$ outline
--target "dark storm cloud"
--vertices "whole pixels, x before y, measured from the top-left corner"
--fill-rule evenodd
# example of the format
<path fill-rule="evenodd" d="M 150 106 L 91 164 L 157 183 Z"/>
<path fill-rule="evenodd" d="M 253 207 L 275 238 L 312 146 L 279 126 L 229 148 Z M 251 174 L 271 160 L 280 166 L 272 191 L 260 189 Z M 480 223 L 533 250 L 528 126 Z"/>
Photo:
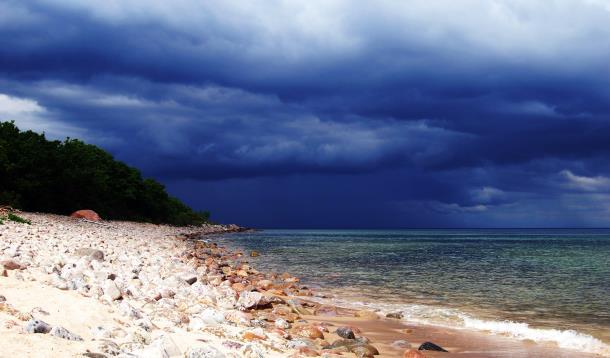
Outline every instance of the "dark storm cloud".
<path fill-rule="evenodd" d="M 276 225 L 312 225 L 314 201 L 297 209 L 293 203 L 316 197 L 337 225 L 385 226 L 468 225 L 545 224 L 545 220 L 520 216 L 518 207 L 535 213 L 554 212 L 548 223 L 594 224 L 609 218 L 601 185 L 610 174 L 610 95 L 609 88 L 610 10 L 604 1 L 469 1 L 461 4 L 451 1 L 361 2 L 325 1 L 301 3 L 276 1 L 263 5 L 242 1 L 214 3 L 187 0 L 86 3 L 70 0 L 0 1 L 0 8 L 0 119 L 15 119 L 20 126 L 45 131 L 52 137 L 76 136 L 102 146 L 120 158 L 169 184 L 183 199 L 200 189 L 208 194 L 186 200 L 199 207 L 209 206 L 229 221 L 258 217 L 258 223 L 274 225 L 271 219 L 251 214 L 258 207 L 281 207 Z M 230 211 L 227 189 L 246 209 Z M 265 205 L 249 191 L 258 191 L 270 199 Z M 575 214 L 584 203 L 590 203 L 582 215 Z M 369 214 L 352 211 L 367 206 Z M 347 187 L 352 196 L 340 194 Z M 333 226 L 332 219 L 320 225 Z"/>

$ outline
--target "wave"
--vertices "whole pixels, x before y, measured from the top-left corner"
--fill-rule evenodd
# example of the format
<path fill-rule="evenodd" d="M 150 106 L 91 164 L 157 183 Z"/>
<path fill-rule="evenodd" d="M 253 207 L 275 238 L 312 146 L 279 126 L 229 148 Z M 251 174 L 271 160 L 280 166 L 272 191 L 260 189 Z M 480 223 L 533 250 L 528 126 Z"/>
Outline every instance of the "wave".
<path fill-rule="evenodd" d="M 373 304 L 335 299 L 330 301 L 324 300 L 319 301 L 350 308 L 361 309 L 365 308 L 379 311 L 383 315 L 392 312 L 402 312 L 404 322 L 426 325 L 433 325 L 456 329 L 468 329 L 520 340 L 529 340 L 541 343 L 553 343 L 562 348 L 575 350 L 610 357 L 610 346 L 599 339 L 587 334 L 573 330 L 566 330 L 547 328 L 534 328 L 525 323 L 505 320 L 501 321 L 480 319 L 454 308 L 449 308 L 417 304 L 408 305 L 389 303 L 377 303 Z"/>

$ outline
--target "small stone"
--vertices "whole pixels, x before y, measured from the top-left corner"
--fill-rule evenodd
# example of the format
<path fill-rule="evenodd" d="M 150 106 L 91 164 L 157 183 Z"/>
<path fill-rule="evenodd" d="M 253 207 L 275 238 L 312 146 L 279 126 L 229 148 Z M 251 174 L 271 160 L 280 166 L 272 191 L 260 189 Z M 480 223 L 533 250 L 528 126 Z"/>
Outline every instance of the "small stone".
<path fill-rule="evenodd" d="M 289 322 L 288 323 L 285 319 L 279 318 L 275 320 L 275 327 L 282 329 L 289 329 L 291 326 Z"/>
<path fill-rule="evenodd" d="M 379 319 L 379 315 L 375 312 L 367 310 L 360 310 L 362 311 L 358 311 L 354 314 L 355 316 L 356 317 L 363 318 L 371 320 L 374 320 Z"/>
<path fill-rule="evenodd" d="M 337 335 L 343 338 L 348 339 L 354 339 L 356 338 L 354 333 L 352 329 L 349 327 L 338 327 L 336 331 Z"/>
<path fill-rule="evenodd" d="M 265 338 L 265 337 L 258 335 L 252 332 L 245 332 L 242 336 L 243 339 L 247 341 L 260 340 L 264 340 Z"/>
<path fill-rule="evenodd" d="M 300 355 L 310 357 L 316 357 L 320 355 L 319 352 L 311 348 L 307 347 L 300 347 L 298 350 Z"/>
<path fill-rule="evenodd" d="M 240 309 L 247 309 L 254 308 L 260 303 L 263 298 L 263 295 L 259 292 L 242 292 L 237 302 L 237 308 Z"/>
<path fill-rule="evenodd" d="M 299 329 L 298 329 L 297 333 L 299 336 L 306 337 L 310 339 L 324 339 L 324 336 L 322 332 L 316 328 L 311 326 L 307 326 Z"/>
<path fill-rule="evenodd" d="M 0 266 L 3 266 L 5 270 L 21 270 L 25 268 L 25 267 L 18 263 L 12 260 L 2 260 L 4 261 L 0 261 Z"/>
<path fill-rule="evenodd" d="M 404 316 L 402 312 L 393 312 L 386 314 L 386 317 L 389 318 L 398 319 L 402 319 Z"/>
<path fill-rule="evenodd" d="M 77 256 L 81 257 L 85 256 L 89 257 L 93 260 L 102 261 L 104 261 L 104 253 L 100 250 L 92 248 L 80 248 L 75 251 L 74 255 Z"/>
<path fill-rule="evenodd" d="M 250 257 L 257 257 L 259 256 L 259 252 L 256 251 L 254 250 L 250 252 Z"/>
<path fill-rule="evenodd" d="M 273 282 L 270 280 L 261 280 L 256 283 L 256 285 L 257 287 L 262 289 L 267 290 L 273 286 Z"/>
<path fill-rule="evenodd" d="M 431 342 L 424 342 L 419 346 L 418 350 L 422 351 L 423 350 L 435 351 L 444 352 L 448 352 L 448 351 L 441 347 Z"/>
<path fill-rule="evenodd" d="M 206 344 L 205 346 L 192 347 L 188 349 L 185 355 L 185 358 L 225 358 L 226 356 L 215 348 Z"/>
<path fill-rule="evenodd" d="M 55 326 L 50 330 L 49 334 L 54 336 L 68 340 L 75 341 L 83 341 L 83 338 L 69 331 L 63 327 L 59 326 Z"/>
<path fill-rule="evenodd" d="M 426 358 L 426 356 L 418 350 L 410 349 L 406 351 L 405 351 L 403 355 L 403 358 Z"/>
<path fill-rule="evenodd" d="M 362 358 L 371 358 L 375 356 L 375 355 L 379 355 L 379 352 L 374 346 L 366 344 L 368 345 L 362 345 L 352 346 L 349 350 L 357 356 L 355 357 Z"/>
<path fill-rule="evenodd" d="M 6 302 L 6 297 L 2 295 L 0 295 L 0 302 Z"/>
<path fill-rule="evenodd" d="M 334 317 L 338 315 L 338 312 L 336 307 L 327 305 L 322 305 L 315 309 L 314 314 L 319 316 Z"/>
<path fill-rule="evenodd" d="M 120 354 L 121 350 L 118 344 L 110 340 L 106 339 L 102 339 L 98 341 L 97 346 L 97 350 L 101 351 L 102 353 L 107 354 L 111 356 L 116 356 Z"/>
<path fill-rule="evenodd" d="M 45 322 L 41 320 L 33 319 L 32 319 L 27 323 L 26 327 L 26 331 L 29 333 L 41 333 L 45 334 L 50 332 L 52 328 L 51 327 L 50 325 Z"/>
<path fill-rule="evenodd" d="M 108 299 L 112 301 L 121 298 L 121 293 L 115 282 L 111 280 L 107 279 L 104 284 L 103 290 L 104 294 Z"/>
<path fill-rule="evenodd" d="M 411 345 L 408 341 L 404 340 L 397 340 L 392 343 L 391 346 L 398 349 L 410 349 L 411 347 Z"/>

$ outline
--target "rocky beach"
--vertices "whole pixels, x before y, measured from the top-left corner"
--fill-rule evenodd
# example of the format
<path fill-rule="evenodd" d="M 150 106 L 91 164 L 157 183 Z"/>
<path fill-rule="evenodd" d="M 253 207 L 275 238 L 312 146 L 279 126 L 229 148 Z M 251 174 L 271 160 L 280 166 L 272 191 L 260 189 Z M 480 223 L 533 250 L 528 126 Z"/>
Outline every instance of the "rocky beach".
<path fill-rule="evenodd" d="M 243 230 L 236 225 L 209 225 L 189 228 L 119 221 L 95 221 L 48 214 L 18 213 L 32 224 L 5 221 L 0 227 L 0 357 L 262 357 L 305 357 L 309 356 L 382 357 L 485 357 L 489 356 L 584 357 L 594 356 L 542 345 L 486 335 L 481 333 L 404 323 L 399 314 L 383 316 L 373 311 L 348 309 L 322 303 L 325 296 L 302 285 L 299 278 L 287 273 L 258 272 L 249 262 L 259 253 L 227 249 L 218 245 L 210 234 L 221 234 Z"/>

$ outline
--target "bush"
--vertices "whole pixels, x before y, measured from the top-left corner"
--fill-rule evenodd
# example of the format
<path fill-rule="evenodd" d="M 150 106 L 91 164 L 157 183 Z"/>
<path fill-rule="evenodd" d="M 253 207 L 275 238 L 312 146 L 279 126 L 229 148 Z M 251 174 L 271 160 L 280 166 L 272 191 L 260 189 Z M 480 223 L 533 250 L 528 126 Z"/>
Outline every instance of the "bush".
<path fill-rule="evenodd" d="M 164 223 L 176 225 L 198 225 L 209 221 L 209 214 L 199 214 L 179 200 L 168 195 L 163 185 L 151 179 L 144 179 L 138 170 L 114 159 L 110 154 L 95 146 L 86 144 L 79 140 L 69 138 L 64 141 L 48 141 L 44 135 L 28 131 L 22 132 L 11 122 L 0 122 L 0 204 L 6 204 L 23 210 L 48 212 L 68 215 L 77 209 L 92 209 L 99 213 L 103 218 Z"/>
<path fill-rule="evenodd" d="M 31 221 L 18 216 L 12 213 L 8 213 L 7 218 L 7 219 L 18 223 L 22 223 L 30 225 L 31 223 Z"/>

